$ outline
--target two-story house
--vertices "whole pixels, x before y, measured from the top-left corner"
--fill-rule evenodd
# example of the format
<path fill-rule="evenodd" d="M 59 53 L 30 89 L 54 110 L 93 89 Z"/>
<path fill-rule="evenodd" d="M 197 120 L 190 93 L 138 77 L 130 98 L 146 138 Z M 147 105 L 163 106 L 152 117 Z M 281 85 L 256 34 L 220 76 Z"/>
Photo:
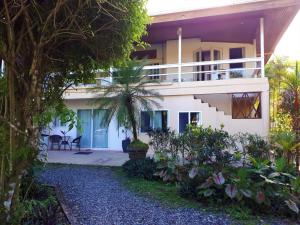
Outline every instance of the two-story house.
<path fill-rule="evenodd" d="M 148 79 L 158 79 L 161 83 L 145 87 L 158 91 L 164 98 L 160 103 L 162 107 L 157 109 L 153 112 L 141 112 L 140 130 L 139 135 L 142 140 L 147 140 L 146 130 L 153 128 L 164 128 L 168 127 L 181 133 L 188 124 L 196 124 L 218 128 L 223 125 L 225 130 L 232 134 L 239 132 L 247 132 L 267 137 L 269 130 L 269 87 L 268 80 L 265 76 L 264 67 L 274 50 L 277 43 L 300 8 L 300 0 L 258 0 L 237 2 L 231 5 L 165 14 L 155 15 L 151 23 L 148 27 L 148 35 L 143 38 L 150 46 L 145 49 L 139 49 L 131 54 L 137 59 L 148 58 L 148 65 L 144 68 L 148 75 Z M 101 127 L 100 123 L 104 109 L 99 109 L 93 103 L 96 93 L 90 91 L 91 86 L 85 85 L 68 90 L 64 96 L 66 105 L 76 112 L 81 122 L 81 132 L 75 128 L 67 134 L 74 137 L 82 135 L 81 148 L 93 149 L 122 150 L 121 142 L 124 137 L 123 129 L 118 130 L 114 119 L 108 127 Z M 51 132 L 60 134 L 59 131 L 68 129 L 56 121 Z M 105 83 L 105 80 L 100 80 L 100 85 Z"/>

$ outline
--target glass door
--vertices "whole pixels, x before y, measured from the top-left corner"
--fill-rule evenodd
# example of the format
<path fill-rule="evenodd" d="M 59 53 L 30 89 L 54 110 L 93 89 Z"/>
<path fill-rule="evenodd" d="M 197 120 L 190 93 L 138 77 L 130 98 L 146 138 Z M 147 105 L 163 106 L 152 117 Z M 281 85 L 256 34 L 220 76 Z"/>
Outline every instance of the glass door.
<path fill-rule="evenodd" d="M 88 109 L 84 109 L 86 110 L 78 110 L 77 113 L 80 124 L 80 127 L 81 129 L 77 131 L 79 137 L 80 134 L 81 136 L 81 147 L 84 148 L 90 148 L 91 146 L 91 115 L 92 111 Z"/>
<path fill-rule="evenodd" d="M 108 128 L 102 124 L 102 120 L 103 120 L 105 114 L 105 110 L 95 109 L 97 110 L 93 110 L 93 136 L 92 147 L 95 148 L 107 148 L 108 146 Z"/>

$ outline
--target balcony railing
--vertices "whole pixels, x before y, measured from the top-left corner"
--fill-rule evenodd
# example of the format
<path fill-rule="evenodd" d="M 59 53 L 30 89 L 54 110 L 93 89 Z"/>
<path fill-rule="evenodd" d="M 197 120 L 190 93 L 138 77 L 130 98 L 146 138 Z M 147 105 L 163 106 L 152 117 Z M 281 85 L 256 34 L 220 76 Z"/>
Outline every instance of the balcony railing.
<path fill-rule="evenodd" d="M 200 81 L 221 80 L 225 80 L 239 78 L 257 78 L 261 77 L 261 60 L 260 56 L 255 58 L 250 58 L 234 59 L 222 60 L 210 61 L 194 62 L 178 64 L 173 64 L 151 65 L 144 67 L 144 75 L 146 79 L 158 80 L 161 82 L 185 82 Z M 96 83 L 102 85 L 109 85 L 109 83 L 113 82 L 113 77 L 103 77 L 103 73 L 100 77 L 96 78 Z"/>

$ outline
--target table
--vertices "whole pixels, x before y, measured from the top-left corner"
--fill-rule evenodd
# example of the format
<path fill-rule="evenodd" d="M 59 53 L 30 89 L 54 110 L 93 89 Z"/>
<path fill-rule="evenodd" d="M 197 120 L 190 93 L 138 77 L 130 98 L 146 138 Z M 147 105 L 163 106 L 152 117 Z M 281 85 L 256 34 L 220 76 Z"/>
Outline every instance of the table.
<path fill-rule="evenodd" d="M 71 149 L 69 141 L 71 137 L 72 136 L 67 136 L 66 135 L 62 136 L 61 146 L 62 145 L 64 145 L 64 150 L 66 150 L 66 145 L 70 146 L 69 147 L 69 149 Z"/>

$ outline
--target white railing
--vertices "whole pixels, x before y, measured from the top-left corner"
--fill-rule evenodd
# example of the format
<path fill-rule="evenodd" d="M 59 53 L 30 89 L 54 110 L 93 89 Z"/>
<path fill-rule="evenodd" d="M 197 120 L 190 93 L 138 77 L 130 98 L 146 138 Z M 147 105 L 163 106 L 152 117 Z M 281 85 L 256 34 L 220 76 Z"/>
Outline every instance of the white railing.
<path fill-rule="evenodd" d="M 145 75 L 152 79 L 158 79 L 162 81 L 177 82 L 192 81 L 215 80 L 220 80 L 236 78 L 255 78 L 261 76 L 261 68 L 260 64 L 261 60 L 260 58 L 244 58 L 242 59 L 219 60 L 213 61 L 196 62 L 177 64 L 170 64 L 147 66 L 144 67 Z M 181 80 L 178 78 L 181 77 Z"/>
<path fill-rule="evenodd" d="M 238 78 L 256 78 L 261 77 L 261 57 L 255 58 L 244 58 L 240 59 L 218 60 L 213 61 L 193 62 L 178 64 L 167 64 L 146 66 L 142 69 L 144 69 L 144 75 L 146 78 L 159 80 L 161 82 L 177 82 L 198 81 L 221 80 L 231 79 Z M 96 78 L 98 84 L 104 85 L 108 85 L 112 82 L 113 78 L 111 77 L 102 77 L 100 78 Z M 113 70 L 111 70 L 111 75 Z"/>

